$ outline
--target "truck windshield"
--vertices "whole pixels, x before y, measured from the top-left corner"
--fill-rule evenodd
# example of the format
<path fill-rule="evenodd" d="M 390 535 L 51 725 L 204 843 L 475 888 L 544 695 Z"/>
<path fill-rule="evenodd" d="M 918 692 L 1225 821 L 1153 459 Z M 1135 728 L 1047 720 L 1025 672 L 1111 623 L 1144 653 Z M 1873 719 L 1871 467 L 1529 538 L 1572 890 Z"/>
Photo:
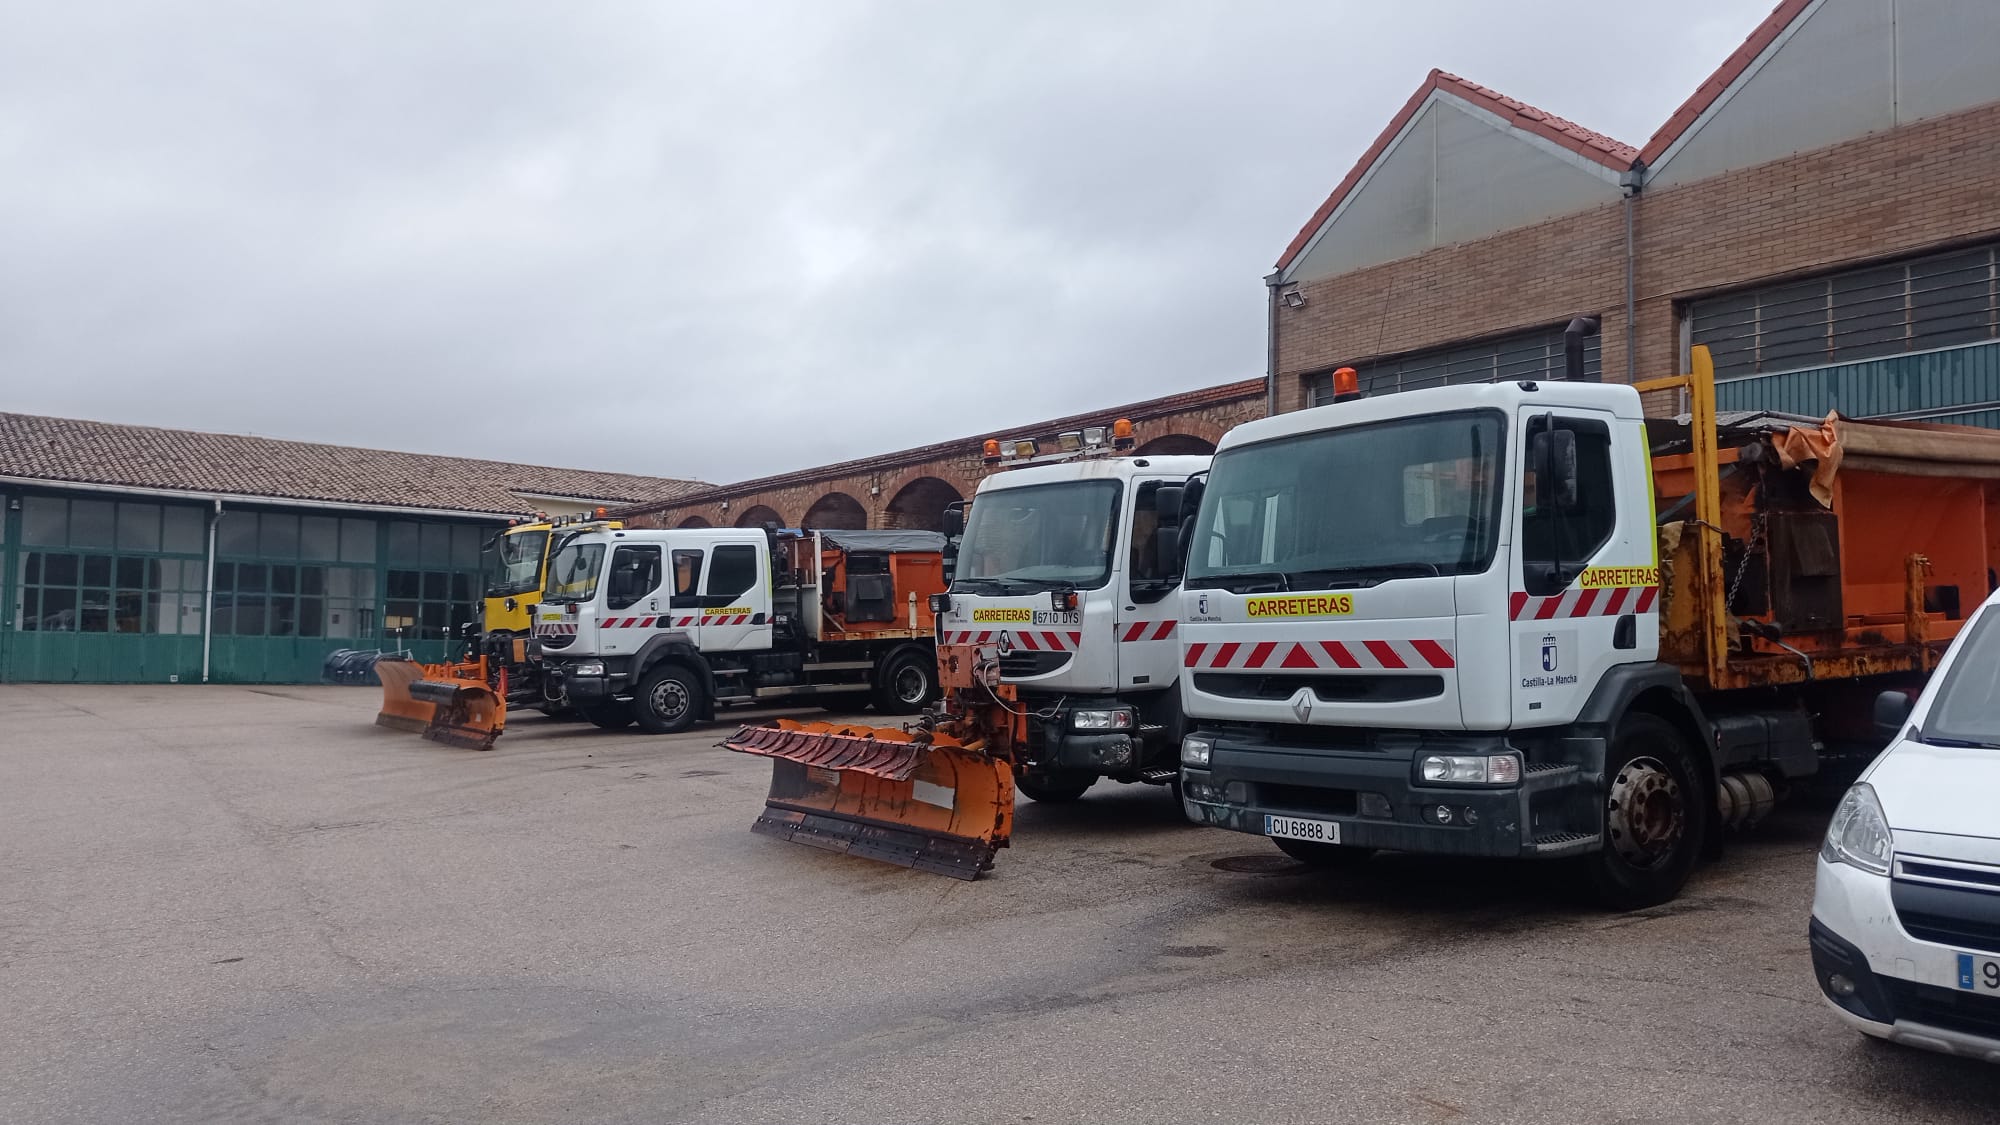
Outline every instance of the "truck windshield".
<path fill-rule="evenodd" d="M 960 548 L 953 589 L 969 592 L 997 594 L 1064 587 L 1087 589 L 1103 586 L 1110 576 L 1120 485 L 1114 481 L 1094 479 L 990 490 L 975 497 Z"/>
<path fill-rule="evenodd" d="M 508 532 L 499 536 L 487 553 L 486 596 L 491 597 L 507 596 L 530 592 L 540 588 L 542 580 L 541 565 L 549 534 L 546 530 Z"/>
<path fill-rule="evenodd" d="M 1931 705 L 1922 730 L 1921 741 L 1934 745 L 2000 749 L 2000 619 L 2000 610 L 1987 609 L 1969 627 L 1970 633 L 1961 643 Z"/>
<path fill-rule="evenodd" d="M 598 585 L 605 548 L 602 542 L 572 540 L 560 544 L 550 559 L 546 585 L 542 600 L 546 603 L 588 602 L 594 598 Z"/>
<path fill-rule="evenodd" d="M 1336 428 L 1229 449 L 1216 455 L 1190 538 L 1186 585 L 1246 592 L 1367 586 L 1398 578 L 1473 573 L 1487 569 L 1494 555 L 1501 512 L 1499 481 L 1505 419 L 1495 411 L 1468 411 Z"/>

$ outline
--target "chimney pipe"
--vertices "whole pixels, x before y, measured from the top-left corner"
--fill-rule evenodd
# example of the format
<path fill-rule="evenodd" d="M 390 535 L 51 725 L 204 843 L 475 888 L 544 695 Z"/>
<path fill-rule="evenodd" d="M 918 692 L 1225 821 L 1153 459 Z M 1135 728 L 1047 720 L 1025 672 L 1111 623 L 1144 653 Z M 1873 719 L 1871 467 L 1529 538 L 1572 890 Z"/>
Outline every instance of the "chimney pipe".
<path fill-rule="evenodd" d="M 1564 377 L 1566 381 L 1577 382 L 1586 381 L 1584 353 L 1584 337 L 1599 335 L 1601 318 L 1593 316 L 1578 316 L 1571 321 L 1564 331 L 1565 364 Z"/>

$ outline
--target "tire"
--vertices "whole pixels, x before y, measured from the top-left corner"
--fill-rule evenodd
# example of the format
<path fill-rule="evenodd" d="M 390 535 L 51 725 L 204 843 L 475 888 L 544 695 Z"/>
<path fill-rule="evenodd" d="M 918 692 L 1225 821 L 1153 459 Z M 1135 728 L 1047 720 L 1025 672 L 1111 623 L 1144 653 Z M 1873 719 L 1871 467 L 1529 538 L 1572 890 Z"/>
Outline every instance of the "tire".
<path fill-rule="evenodd" d="M 648 670 L 640 679 L 633 703 L 633 710 L 641 728 L 651 734 L 672 734 L 684 731 L 694 723 L 701 713 L 703 701 L 703 688 L 698 674 L 681 664 L 661 663 Z"/>
<path fill-rule="evenodd" d="M 1660 905 L 1676 897 L 1692 873 L 1708 829 L 1713 800 L 1705 798 L 1687 742 L 1678 730 L 1661 717 L 1635 712 L 1624 719 L 1613 738 L 1608 757 L 1604 848 L 1583 860 L 1585 886 L 1596 903 L 1609 910 L 1628 911 Z"/>
<path fill-rule="evenodd" d="M 622 702 L 612 702 L 587 708 L 579 707 L 577 712 L 584 720 L 601 729 L 608 730 L 619 730 L 630 726 L 634 721 L 634 709 L 630 703 Z"/>
<path fill-rule="evenodd" d="M 877 710 L 884 714 L 911 714 L 920 711 L 939 696 L 935 657 L 926 652 L 905 649 L 890 657 L 881 667 L 873 693 L 873 701 Z"/>
<path fill-rule="evenodd" d="M 1274 845 L 1286 855 L 1317 870 L 1341 870 L 1350 869 L 1366 861 L 1373 853 L 1374 849 L 1278 837 L 1269 837 Z"/>
<path fill-rule="evenodd" d="M 1015 789 L 1039 803 L 1067 803 L 1077 801 L 1098 780 L 1094 774 L 1020 774 L 1015 777 Z"/>

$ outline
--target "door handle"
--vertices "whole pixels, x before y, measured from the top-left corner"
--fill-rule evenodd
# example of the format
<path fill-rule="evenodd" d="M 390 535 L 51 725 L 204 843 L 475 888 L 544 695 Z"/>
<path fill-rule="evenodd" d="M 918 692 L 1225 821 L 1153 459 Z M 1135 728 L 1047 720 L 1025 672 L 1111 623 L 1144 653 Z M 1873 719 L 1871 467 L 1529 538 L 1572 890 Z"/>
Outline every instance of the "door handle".
<path fill-rule="evenodd" d="M 1612 642 L 1614 649 L 1627 650 L 1636 648 L 1636 615 L 1627 613 L 1620 616 L 1615 624 Z"/>

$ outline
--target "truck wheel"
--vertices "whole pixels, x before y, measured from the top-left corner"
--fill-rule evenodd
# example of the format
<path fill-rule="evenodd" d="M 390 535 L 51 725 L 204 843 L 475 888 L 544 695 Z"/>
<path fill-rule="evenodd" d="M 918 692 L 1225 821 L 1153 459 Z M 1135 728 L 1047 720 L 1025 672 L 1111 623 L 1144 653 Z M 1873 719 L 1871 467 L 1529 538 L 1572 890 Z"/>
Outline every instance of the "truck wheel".
<path fill-rule="evenodd" d="M 1713 804 L 1702 799 L 1690 750 L 1680 732 L 1665 720 L 1651 714 L 1633 713 L 1622 721 L 1612 742 L 1607 763 L 1609 784 L 1605 800 L 1605 840 L 1602 850 L 1583 861 L 1592 898 L 1608 910 L 1629 911 L 1659 905 L 1675 898 L 1693 871 L 1708 824 L 1707 810 Z"/>
<path fill-rule="evenodd" d="M 634 722 L 634 709 L 631 703 L 615 701 L 588 707 L 580 707 L 576 710 L 588 722 L 601 729 L 610 730 L 624 729 Z"/>
<path fill-rule="evenodd" d="M 701 712 L 702 687 L 696 674 L 683 665 L 663 663 L 654 666 L 641 679 L 635 694 L 634 709 L 638 723 L 649 734 L 676 734 L 690 727 Z"/>
<path fill-rule="evenodd" d="M 1270 837 L 1272 843 L 1287 856 L 1318 870 L 1342 870 L 1351 868 L 1367 860 L 1373 853 L 1374 849 L 1278 837 Z"/>
<path fill-rule="evenodd" d="M 910 650 L 906 650 L 886 661 L 880 670 L 874 692 L 874 700 L 877 710 L 885 714 L 910 714 L 920 711 L 939 695 L 935 658 L 928 654 Z"/>
<path fill-rule="evenodd" d="M 1015 789 L 1039 803 L 1067 803 L 1079 799 L 1097 780 L 1096 775 L 1064 773 L 1060 774 L 1017 774 L 1015 778 Z"/>

